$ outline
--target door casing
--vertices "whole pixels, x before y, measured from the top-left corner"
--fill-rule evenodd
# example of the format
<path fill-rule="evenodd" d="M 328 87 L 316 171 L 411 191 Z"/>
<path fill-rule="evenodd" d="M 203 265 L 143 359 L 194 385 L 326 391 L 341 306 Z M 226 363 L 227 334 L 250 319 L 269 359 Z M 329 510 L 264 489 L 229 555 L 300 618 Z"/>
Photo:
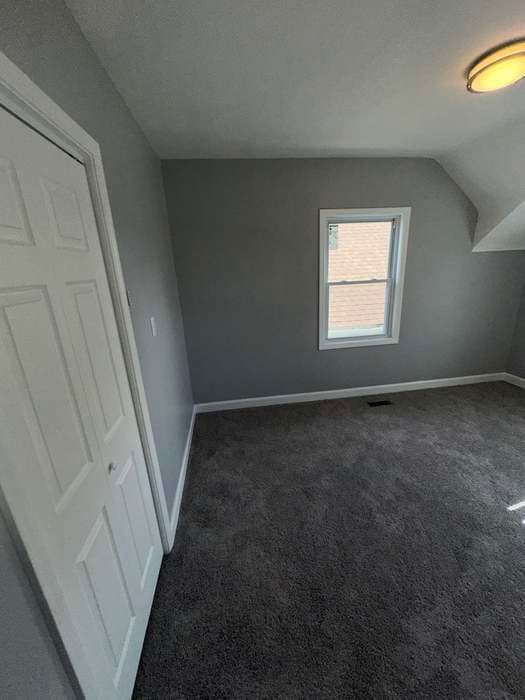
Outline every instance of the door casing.
<path fill-rule="evenodd" d="M 73 120 L 0 51 L 0 105 L 83 164 L 86 172 L 120 339 L 145 459 L 164 552 L 169 552 L 172 544 L 171 540 L 170 517 L 163 486 L 128 303 L 103 168 L 100 148 L 97 142 Z M 4 516 L 29 578 L 36 591 L 45 616 L 50 622 L 55 637 L 59 634 L 59 651 L 63 654 L 75 655 L 79 688 L 89 688 L 87 668 L 85 676 L 82 671 L 82 650 L 76 634 L 64 618 L 60 593 L 53 584 L 55 577 L 36 523 L 30 513 L 17 511 L 16 526 L 13 515 L 17 505 L 16 490 L 11 489 L 9 498 L 4 490 L 0 471 L 0 510 Z M 32 542 L 31 550 L 25 545 Z"/>

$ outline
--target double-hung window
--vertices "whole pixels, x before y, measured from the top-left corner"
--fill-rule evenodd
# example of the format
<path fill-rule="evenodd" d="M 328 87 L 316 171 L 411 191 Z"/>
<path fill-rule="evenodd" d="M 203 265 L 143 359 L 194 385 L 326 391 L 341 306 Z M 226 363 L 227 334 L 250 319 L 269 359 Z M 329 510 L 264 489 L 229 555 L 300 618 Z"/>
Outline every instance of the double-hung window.
<path fill-rule="evenodd" d="M 397 343 L 399 338 L 404 273 L 409 227 L 410 207 L 379 209 L 320 210 L 320 279 L 319 302 L 319 348 L 323 349 Z"/>

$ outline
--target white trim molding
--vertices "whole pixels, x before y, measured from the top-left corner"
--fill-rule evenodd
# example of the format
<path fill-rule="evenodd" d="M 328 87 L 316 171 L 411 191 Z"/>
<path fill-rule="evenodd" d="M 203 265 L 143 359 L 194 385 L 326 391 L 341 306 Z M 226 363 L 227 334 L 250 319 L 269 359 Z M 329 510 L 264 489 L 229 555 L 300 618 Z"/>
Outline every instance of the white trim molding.
<path fill-rule="evenodd" d="M 0 51 L 0 105 L 9 111 L 78 160 L 85 166 L 112 298 L 138 425 L 159 525 L 164 550 L 169 552 L 170 521 L 155 444 L 128 303 L 104 173 L 100 149 L 96 141 L 74 121 Z"/>
<path fill-rule="evenodd" d="M 288 394 L 259 397 L 204 403 L 196 404 L 196 413 L 203 413 L 227 410 L 316 401 L 377 395 L 436 388 L 500 381 L 509 381 L 505 372 L 494 373 L 448 378 L 444 378 L 378 385 L 302 393 Z"/>
<path fill-rule="evenodd" d="M 187 470 L 190 456 L 196 415 L 196 406 L 193 407 L 191 420 L 187 436 L 176 492 L 170 516 L 170 551 L 173 546 L 178 523 Z"/>
<path fill-rule="evenodd" d="M 504 375 L 504 381 L 520 388 L 525 389 L 525 378 L 520 376 L 505 372 Z"/>

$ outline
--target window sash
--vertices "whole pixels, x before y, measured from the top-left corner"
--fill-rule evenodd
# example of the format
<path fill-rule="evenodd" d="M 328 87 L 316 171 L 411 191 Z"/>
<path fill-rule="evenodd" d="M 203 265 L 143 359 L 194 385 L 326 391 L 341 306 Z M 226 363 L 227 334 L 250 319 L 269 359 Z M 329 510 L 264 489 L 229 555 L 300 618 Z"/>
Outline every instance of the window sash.
<path fill-rule="evenodd" d="M 370 217 L 357 218 L 351 217 L 334 220 L 328 219 L 326 223 L 326 230 L 324 238 L 324 269 L 325 303 L 324 317 L 325 331 L 325 340 L 356 340 L 369 338 L 388 337 L 391 332 L 393 299 L 394 293 L 394 274 L 396 266 L 396 253 L 398 245 L 399 217 Z M 330 250 L 329 245 L 329 225 L 335 223 L 341 224 L 350 223 L 370 223 L 379 221 L 391 221 L 388 260 L 388 276 L 384 278 L 366 278 L 354 280 L 340 280 L 333 282 L 328 281 L 328 271 Z M 329 319 L 330 287 L 370 284 L 382 284 L 386 284 L 384 314 L 381 332 L 374 331 L 372 328 L 331 330 L 328 325 Z"/>
<path fill-rule="evenodd" d="M 391 327 L 391 311 L 393 296 L 393 279 L 390 278 L 359 281 L 330 282 L 326 283 L 326 298 L 327 302 L 326 315 L 326 336 L 327 340 L 340 339 L 338 340 L 350 339 L 363 339 L 369 337 L 388 337 Z M 368 327 L 348 329 L 330 329 L 328 325 L 330 297 L 330 287 L 335 286 L 349 286 L 357 284 L 385 284 L 385 303 L 383 321 L 381 325 L 382 331 L 375 330 L 372 326 Z"/>
<path fill-rule="evenodd" d="M 371 278 L 352 280 L 342 280 L 334 282 L 326 282 L 327 286 L 337 286 L 358 285 L 369 284 L 384 283 L 389 284 L 392 280 L 391 276 L 386 278 Z"/>

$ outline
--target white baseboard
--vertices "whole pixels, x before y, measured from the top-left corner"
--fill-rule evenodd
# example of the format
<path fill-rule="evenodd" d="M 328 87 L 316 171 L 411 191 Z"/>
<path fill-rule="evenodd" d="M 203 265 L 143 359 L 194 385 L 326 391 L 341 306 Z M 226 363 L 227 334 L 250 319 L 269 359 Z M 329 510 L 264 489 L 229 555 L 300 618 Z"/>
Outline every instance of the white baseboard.
<path fill-rule="evenodd" d="M 402 392 L 443 387 L 499 381 L 510 381 L 510 383 L 517 383 L 507 378 L 515 376 L 502 372 L 486 374 L 406 382 L 313 392 L 258 397 L 196 404 L 195 407 L 196 413 L 203 413 L 244 408 L 335 399 Z M 525 381 L 517 377 L 513 378 L 524 383 L 516 385 L 525 387 Z"/>
<path fill-rule="evenodd" d="M 521 388 L 525 390 L 525 378 L 509 373 L 505 373 L 504 381 L 511 384 Z"/>
<path fill-rule="evenodd" d="M 171 550 L 173 546 L 178 522 L 187 469 L 191 448 L 196 412 L 196 405 L 193 409 L 190 425 L 187 436 L 177 488 L 170 516 L 169 549 Z"/>

